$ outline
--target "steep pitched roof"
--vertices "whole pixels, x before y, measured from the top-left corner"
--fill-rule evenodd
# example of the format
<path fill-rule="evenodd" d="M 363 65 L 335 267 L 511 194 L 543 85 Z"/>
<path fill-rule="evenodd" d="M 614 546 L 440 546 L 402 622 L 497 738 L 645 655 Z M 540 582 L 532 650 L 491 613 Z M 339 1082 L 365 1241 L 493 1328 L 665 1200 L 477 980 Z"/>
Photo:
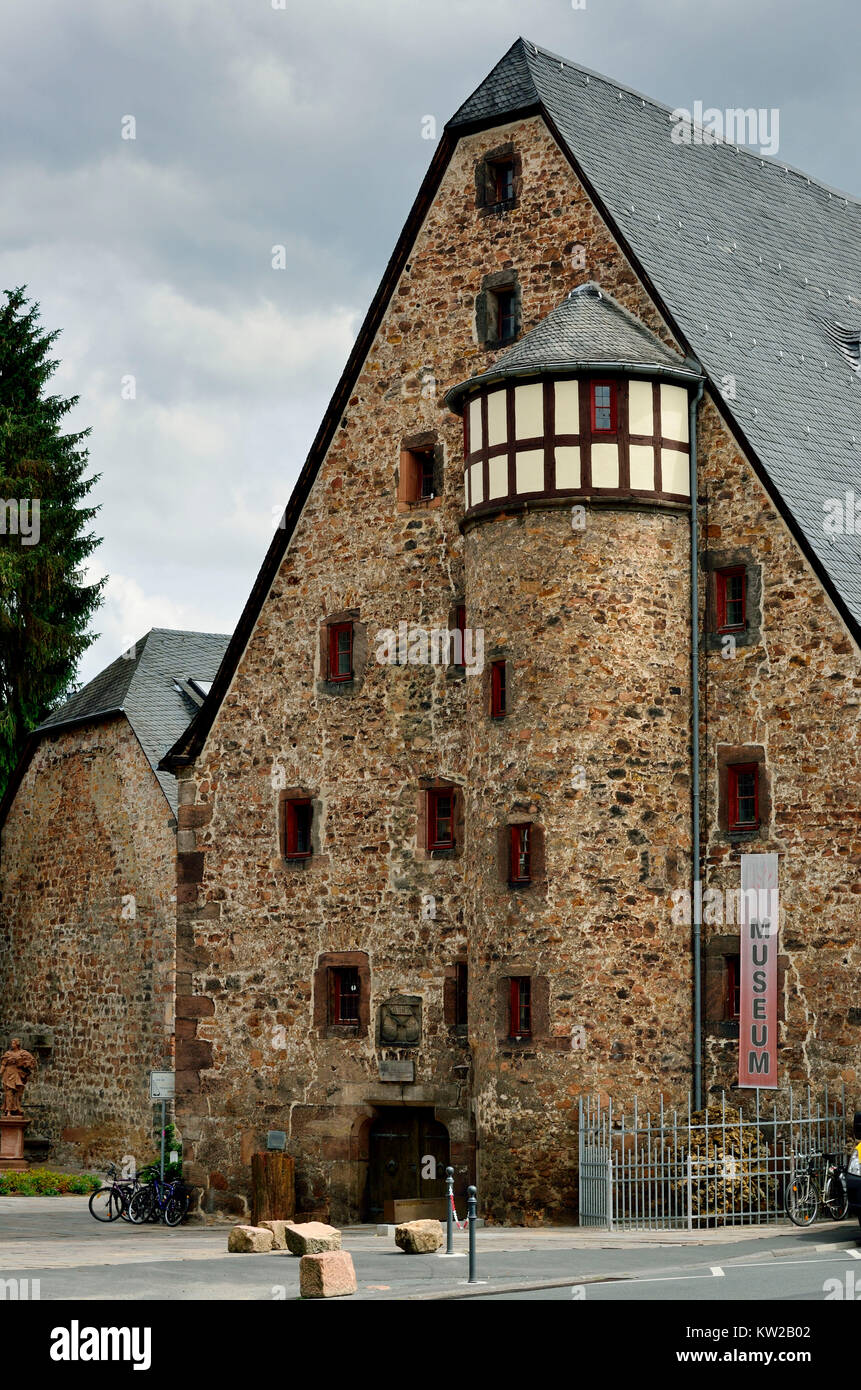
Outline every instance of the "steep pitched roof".
<path fill-rule="evenodd" d="M 181 687 L 187 681 L 213 682 L 229 641 L 228 635 L 158 629 L 152 629 L 123 655 L 94 678 L 34 730 L 0 807 L 1 823 L 36 745 L 44 735 L 124 713 L 141 746 L 175 815 L 177 810 L 176 778 L 168 771 L 159 769 L 159 761 L 182 734 L 201 705 Z"/>
<path fill-rule="evenodd" d="M 539 112 L 686 353 L 704 367 L 720 411 L 856 639 L 861 642 L 861 549 L 850 538 L 824 536 L 822 500 L 848 490 L 861 431 L 861 377 L 851 369 L 861 320 L 858 255 L 861 214 L 859 203 L 789 168 L 729 144 L 673 143 L 669 108 L 520 38 L 448 122 L 245 606 L 209 699 L 163 763 L 174 767 L 194 760 L 228 689 L 400 275 L 459 138 L 468 132 Z M 849 347 L 836 347 L 827 325 L 833 329 Z"/>
<path fill-rule="evenodd" d="M 597 284 L 590 282 L 575 289 L 534 328 L 527 333 L 488 370 L 452 388 L 444 398 L 451 409 L 458 409 L 467 392 L 499 380 L 591 366 L 612 367 L 622 366 L 632 374 L 663 375 L 672 379 L 698 378 L 702 375 L 696 363 L 686 359 L 666 345 Z"/>
<path fill-rule="evenodd" d="M 861 623 L 861 549 L 854 534 L 832 537 L 823 532 L 824 502 L 852 491 L 861 470 L 861 378 L 848 359 L 861 327 L 861 203 L 775 161 L 730 143 L 702 144 L 702 130 L 691 130 L 691 143 L 676 143 L 671 109 L 520 38 L 448 124 L 453 132 L 501 118 L 500 101 L 542 110 L 648 276 L 671 319 L 717 389 L 726 393 L 726 412 L 761 463 L 785 507 L 855 621 Z M 835 340 L 842 332 L 851 344 L 847 354 Z"/>

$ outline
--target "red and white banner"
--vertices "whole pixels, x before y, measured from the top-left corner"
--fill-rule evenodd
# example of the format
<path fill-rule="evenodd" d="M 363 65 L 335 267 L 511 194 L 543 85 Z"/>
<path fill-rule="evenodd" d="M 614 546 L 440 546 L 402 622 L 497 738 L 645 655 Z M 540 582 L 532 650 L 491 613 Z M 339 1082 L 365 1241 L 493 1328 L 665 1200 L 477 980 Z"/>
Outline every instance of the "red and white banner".
<path fill-rule="evenodd" d="M 778 1046 L 777 971 L 779 916 L 778 858 L 776 854 L 743 854 L 741 858 L 740 951 L 739 1087 L 774 1088 L 778 1085 L 777 1050 Z"/>

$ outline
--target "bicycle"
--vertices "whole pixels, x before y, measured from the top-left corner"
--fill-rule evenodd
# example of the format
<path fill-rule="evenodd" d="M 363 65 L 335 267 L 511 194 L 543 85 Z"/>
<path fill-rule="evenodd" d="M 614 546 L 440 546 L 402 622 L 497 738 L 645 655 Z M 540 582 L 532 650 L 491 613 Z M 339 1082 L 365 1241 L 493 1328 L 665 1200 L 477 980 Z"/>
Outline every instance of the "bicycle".
<path fill-rule="evenodd" d="M 175 1190 L 179 1184 L 173 1181 L 166 1182 L 157 1176 L 153 1176 L 150 1182 L 144 1185 L 133 1195 L 129 1205 L 129 1219 L 135 1224 L 163 1221 L 167 1226 L 174 1227 L 179 1225 L 187 1211 L 187 1199 Z"/>
<path fill-rule="evenodd" d="M 101 1187 L 91 1194 L 88 1205 L 91 1215 L 100 1222 L 111 1222 L 119 1218 L 130 1222 L 129 1209 L 132 1198 L 140 1184 L 138 1177 L 130 1179 L 122 1178 L 116 1164 L 108 1163 L 105 1175 L 111 1180 L 110 1186 Z"/>
<path fill-rule="evenodd" d="M 816 1219 L 821 1204 L 832 1220 L 839 1221 L 846 1216 L 848 1209 L 848 1195 L 845 1177 L 846 1163 L 836 1155 L 813 1152 L 805 1159 L 799 1160 L 790 1175 L 785 1194 L 785 1210 L 791 1221 L 797 1226 L 804 1227 L 811 1226 Z"/>

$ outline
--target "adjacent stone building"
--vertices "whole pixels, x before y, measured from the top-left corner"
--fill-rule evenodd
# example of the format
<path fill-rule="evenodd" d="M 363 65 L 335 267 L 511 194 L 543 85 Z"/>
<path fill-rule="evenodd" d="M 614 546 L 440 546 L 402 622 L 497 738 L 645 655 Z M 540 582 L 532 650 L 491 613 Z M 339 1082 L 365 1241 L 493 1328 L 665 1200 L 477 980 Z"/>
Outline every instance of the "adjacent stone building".
<path fill-rule="evenodd" d="M 523 1222 L 570 1216 L 576 1208 L 577 1102 L 584 1092 L 673 1103 L 688 1095 L 699 1058 L 693 1009 L 693 929 L 683 901 L 697 880 L 730 905 L 743 852 L 777 853 L 782 897 L 779 1084 L 858 1083 L 861 552 L 852 488 L 860 452 L 858 202 L 746 150 L 704 140 L 656 103 L 519 39 L 448 124 L 205 705 L 162 765 L 178 776 L 177 1019 L 178 1120 L 207 1206 L 242 1209 L 251 1153 L 279 1130 L 296 1160 L 299 1207 L 343 1221 L 379 1217 L 393 1198 L 438 1196 L 440 1164 L 452 1160 L 460 1189 L 477 1178 L 484 1214 Z M 731 1085 L 737 1069 L 739 926 L 713 904 L 702 928 L 704 1088 Z M 697 721 L 699 789 L 695 796 L 692 732 Z"/>
<path fill-rule="evenodd" d="M 85 1165 L 130 1154 L 140 1161 L 152 1151 L 154 1110 L 149 1098 L 148 1071 L 173 1067 L 174 1032 L 176 781 L 157 764 L 203 702 L 227 645 L 226 636 L 153 629 L 52 715 L 32 735 L 0 806 L 0 1039 L 19 1036 L 38 1057 L 39 1067 L 27 1090 L 29 1155 Z"/>

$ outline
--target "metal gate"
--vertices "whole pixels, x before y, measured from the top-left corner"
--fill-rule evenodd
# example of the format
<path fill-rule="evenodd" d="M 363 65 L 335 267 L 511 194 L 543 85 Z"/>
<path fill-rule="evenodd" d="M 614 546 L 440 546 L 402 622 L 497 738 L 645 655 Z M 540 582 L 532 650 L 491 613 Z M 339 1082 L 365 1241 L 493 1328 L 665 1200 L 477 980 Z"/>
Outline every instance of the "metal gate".
<path fill-rule="evenodd" d="M 827 1090 L 814 1100 L 808 1087 L 806 1094 L 755 1091 L 745 1096 L 746 1110 L 739 1108 L 737 1095 L 728 1103 L 725 1093 L 700 1112 L 692 1112 L 690 1097 L 685 1108 L 642 1110 L 636 1097 L 628 1113 L 593 1097 L 581 1097 L 579 1109 L 579 1224 L 607 1229 L 697 1229 L 719 1225 L 748 1225 L 785 1220 L 784 1191 L 795 1161 L 812 1153 L 845 1155 L 849 1143 L 845 1091 L 836 1100 Z"/>

